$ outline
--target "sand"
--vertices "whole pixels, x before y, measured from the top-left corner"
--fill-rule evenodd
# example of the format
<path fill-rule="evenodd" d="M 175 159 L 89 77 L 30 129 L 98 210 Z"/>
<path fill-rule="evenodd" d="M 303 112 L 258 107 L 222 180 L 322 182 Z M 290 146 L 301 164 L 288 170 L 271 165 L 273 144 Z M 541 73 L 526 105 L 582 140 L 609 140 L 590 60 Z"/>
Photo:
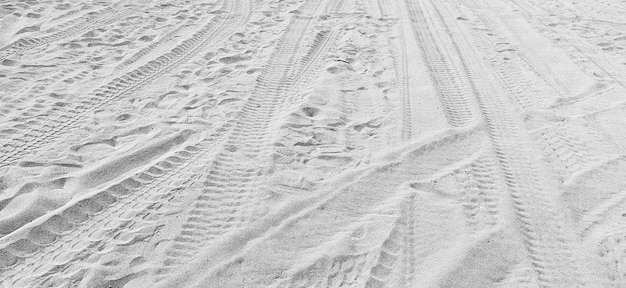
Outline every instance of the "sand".
<path fill-rule="evenodd" d="M 561 287 L 626 287 L 626 15 L 626 2 L 618 0 L 579 1 L 505 0 L 156 0 L 58 1 L 6 1 L 0 4 L 0 287 Z"/>

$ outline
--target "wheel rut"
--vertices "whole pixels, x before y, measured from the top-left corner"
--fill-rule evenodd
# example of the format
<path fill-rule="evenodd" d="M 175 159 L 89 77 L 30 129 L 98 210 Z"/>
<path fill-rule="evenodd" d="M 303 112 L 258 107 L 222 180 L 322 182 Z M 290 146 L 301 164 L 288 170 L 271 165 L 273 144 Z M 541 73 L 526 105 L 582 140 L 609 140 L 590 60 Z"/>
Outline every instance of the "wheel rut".
<path fill-rule="evenodd" d="M 0 49 L 0 62 L 14 55 L 23 53 L 38 47 L 44 46 L 61 40 L 71 38 L 93 29 L 113 23 L 114 23 L 125 17 L 138 12 L 134 9 L 126 7 L 127 1 L 123 0 L 121 1 L 101 10 L 94 16 L 83 19 L 76 24 L 64 30 L 45 36 L 38 38 L 23 38 Z"/>
<path fill-rule="evenodd" d="M 42 147 L 54 144 L 62 136 L 78 128 L 83 121 L 96 110 L 114 101 L 121 99 L 130 94 L 134 93 L 199 53 L 202 49 L 209 45 L 214 45 L 223 41 L 248 20 L 250 10 L 247 1 L 234 2 L 226 0 L 221 10 L 229 13 L 218 13 L 211 20 L 192 36 L 185 40 L 170 51 L 156 58 L 134 70 L 118 77 L 83 97 L 79 103 L 60 107 L 53 107 L 40 116 L 32 117 L 22 125 L 21 132 L 7 140 L 0 142 L 1 151 L 0 160 L 0 167 L 9 166 L 26 156 L 33 154 Z"/>
<path fill-rule="evenodd" d="M 263 204 L 263 200 L 266 196 L 261 185 L 260 176 L 264 174 L 264 158 L 271 157 L 276 129 L 280 128 L 276 121 L 280 111 L 298 98 L 298 94 L 311 82 L 321 67 L 321 57 L 337 35 L 334 31 L 320 31 L 312 35 L 313 26 L 318 19 L 319 11 L 323 11 L 324 3 L 311 4 L 307 2 L 299 9 L 304 15 L 295 17 L 278 44 L 263 72 L 257 80 L 254 88 L 236 119 L 231 132 L 227 135 L 222 151 L 216 154 L 208 170 L 207 177 L 203 184 L 206 188 L 191 196 L 184 206 L 191 207 L 184 215 L 185 221 L 181 224 L 176 224 L 178 232 L 172 237 L 173 241 L 165 253 L 164 268 L 156 272 L 158 279 L 162 279 L 179 265 L 185 263 L 199 251 L 226 233 L 249 225 L 265 213 L 267 208 Z M 305 54 L 301 54 L 302 47 L 309 47 Z"/>
<path fill-rule="evenodd" d="M 423 4 L 412 1 L 407 1 L 406 6 L 409 11 L 409 16 L 414 33 L 424 56 L 424 60 L 430 71 L 447 118 L 449 123 L 453 127 L 462 127 L 471 124 L 475 117 L 474 104 L 470 101 L 474 96 L 467 70 L 459 60 L 452 56 L 451 51 L 458 50 L 450 40 L 441 37 L 450 32 L 444 31 L 436 31 L 444 28 L 441 26 L 429 25 L 433 20 L 429 19 Z"/>
<path fill-rule="evenodd" d="M 141 230 L 152 231 L 158 228 L 157 220 L 175 205 L 171 201 L 179 196 L 184 187 L 197 187 L 202 179 L 207 160 L 215 154 L 215 146 L 219 146 L 232 123 L 227 123 L 209 136 L 195 143 L 185 144 L 193 132 L 188 130 L 179 133 L 169 141 L 181 147 L 177 148 L 154 161 L 138 172 L 114 181 L 103 188 L 89 192 L 58 209 L 35 220 L 12 233 L 0 238 L 0 249 L 7 259 L 0 271 L 4 279 L 0 283 L 13 286 L 30 285 L 31 281 L 41 281 L 41 283 L 63 283 L 72 279 L 72 273 L 81 268 L 81 260 L 100 255 L 118 246 L 131 245 L 143 241 Z M 25 270 L 29 272 L 30 277 L 22 277 Z"/>
<path fill-rule="evenodd" d="M 447 12 L 446 4 L 423 1 L 419 12 L 413 9 L 413 13 L 427 13 L 434 22 L 425 22 L 425 27 L 434 26 L 444 26 L 448 32 L 432 39 L 445 38 L 444 44 L 452 42 L 455 48 L 447 51 L 455 51 L 463 63 L 469 81 L 468 85 L 477 103 L 490 136 L 494 155 L 506 184 L 518 221 L 521 226 L 519 232 L 524 238 L 523 242 L 534 269 L 536 279 L 542 288 L 558 286 L 579 287 L 584 286 L 585 281 L 580 272 L 580 263 L 576 255 L 571 252 L 576 245 L 576 237 L 567 232 L 568 223 L 562 211 L 554 204 L 554 197 L 549 180 L 541 176 L 540 161 L 534 158 L 533 144 L 519 120 L 513 107 L 502 95 L 507 95 L 500 92 L 489 72 L 482 63 L 476 61 L 478 53 L 468 46 L 463 38 L 455 35 L 461 35 L 451 23 L 455 23 Z M 445 47 L 441 40 L 431 42 L 436 46 Z"/>

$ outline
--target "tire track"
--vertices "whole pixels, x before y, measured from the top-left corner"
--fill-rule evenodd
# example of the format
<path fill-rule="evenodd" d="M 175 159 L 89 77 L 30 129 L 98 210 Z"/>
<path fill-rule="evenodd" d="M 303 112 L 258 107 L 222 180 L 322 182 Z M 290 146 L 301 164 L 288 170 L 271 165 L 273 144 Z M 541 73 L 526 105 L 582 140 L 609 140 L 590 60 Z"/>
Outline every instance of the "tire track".
<path fill-rule="evenodd" d="M 380 17 L 381 18 L 385 19 L 390 17 L 390 14 L 388 8 L 388 3 L 386 3 L 390 0 L 376 0 Z"/>
<path fill-rule="evenodd" d="M 595 165 L 618 155 L 619 151 L 618 147 L 612 147 L 606 139 L 599 131 L 595 131 L 581 125 L 567 125 L 570 124 L 566 122 L 545 127 L 537 130 L 533 133 L 535 137 L 545 144 L 544 149 L 546 154 L 551 162 L 560 170 L 566 173 L 565 181 L 570 181 L 571 178 Z"/>
<path fill-rule="evenodd" d="M 542 179 L 538 171 L 537 162 L 533 157 L 532 143 L 529 143 L 521 125 L 514 117 L 515 111 L 510 105 L 497 95 L 502 95 L 494 91 L 495 87 L 490 84 L 491 80 L 477 75 L 488 75 L 482 68 L 482 64 L 474 61 L 473 65 L 464 65 L 477 70 L 469 71 L 472 85 L 476 92 L 476 97 L 489 132 L 494 151 L 508 188 L 518 220 L 521 226 L 520 231 L 524 238 L 524 242 L 529 258 L 532 262 L 536 278 L 542 287 L 580 287 L 584 285 L 577 258 L 572 252 L 574 245 L 574 235 L 569 235 L 567 231 L 567 223 L 562 213 L 554 206 L 553 201 L 545 187 L 547 179 Z M 428 25 L 448 25 L 438 5 L 430 3 L 422 6 L 424 10 L 438 18 L 439 24 Z M 464 61 L 471 61 L 477 57 L 470 48 L 455 50 Z M 460 41 L 452 37 L 450 41 Z"/>
<path fill-rule="evenodd" d="M 394 285 L 387 285 L 394 275 L 396 270 L 400 270 L 400 279 L 398 279 L 398 287 L 410 287 L 415 273 L 415 236 L 415 202 L 415 195 L 412 193 L 404 198 L 400 206 L 400 215 L 396 221 L 387 239 L 382 243 L 378 257 L 375 264 L 371 269 L 365 285 L 366 288 L 393 286 Z"/>
<path fill-rule="evenodd" d="M 136 229 L 127 230 L 129 226 L 142 226 L 145 218 L 166 203 L 172 194 L 178 193 L 178 188 L 188 182 L 198 181 L 199 173 L 193 171 L 203 166 L 204 160 L 224 133 L 225 129 L 221 129 L 206 139 L 196 144 L 184 146 L 139 172 L 115 182 L 102 189 L 94 191 L 83 197 L 75 200 L 4 237 L 0 238 L 0 250 L 8 259 L 0 269 L 0 273 L 4 280 L 0 282 L 15 287 L 25 285 L 30 281 L 43 280 L 60 272 L 111 243 L 119 245 L 129 244 L 121 235 L 133 234 Z M 181 143 L 190 136 L 190 132 L 183 132 L 171 140 Z M 27 270 L 29 277 L 24 277 Z"/>
<path fill-rule="evenodd" d="M 43 77 L 36 81 L 38 84 L 26 88 L 21 91 L 15 92 L 14 95 L 9 95 L 4 99 L 0 99 L 4 107 L 0 113 L 0 122 L 2 126 L 7 126 L 6 129 L 18 131 L 23 128 L 14 128 L 8 124 L 11 124 L 18 127 L 23 127 L 23 122 L 28 122 L 26 120 L 46 113 L 45 110 L 53 106 L 60 106 L 66 104 L 63 102 L 51 103 L 50 97 L 57 99 L 64 96 L 50 91 L 60 91 L 58 87 L 76 80 L 82 80 L 92 72 L 85 70 L 74 70 L 69 68 L 61 70 L 50 77 Z"/>
<path fill-rule="evenodd" d="M 316 33 L 312 41 L 311 47 L 309 48 L 304 56 L 298 59 L 295 65 L 296 69 L 290 71 L 296 74 L 292 74 L 292 78 L 295 83 L 311 83 L 318 73 L 313 73 L 310 71 L 319 71 L 323 65 L 322 61 L 318 61 L 327 50 L 332 40 L 336 39 L 338 32 L 334 30 L 322 30 Z M 292 84 L 291 89 L 286 92 L 287 96 L 292 95 L 285 104 L 288 106 L 301 101 L 303 95 L 300 90 L 302 88 Z"/>
<path fill-rule="evenodd" d="M 349 184 L 337 190 L 336 194 L 318 205 L 323 208 L 311 209 L 304 215 L 288 219 L 290 223 L 282 229 L 275 235 L 267 236 L 273 239 L 295 234 L 302 235 L 298 240 L 307 242 L 291 245 L 289 240 L 279 248 L 260 249 L 259 253 L 271 253 L 273 257 L 286 257 L 290 259 L 299 254 L 299 245 L 311 249 L 335 241 L 337 234 L 345 232 L 346 227 L 363 222 L 363 218 L 375 213 L 377 205 L 389 206 L 391 201 L 399 206 L 399 216 L 396 220 L 387 237 L 381 237 L 380 242 L 369 244 L 381 245 L 373 250 L 378 253 L 372 264 L 367 265 L 361 279 L 355 280 L 356 286 L 375 287 L 399 287 L 393 284 L 405 283 L 405 287 L 411 287 L 414 273 L 425 256 L 450 244 L 446 239 L 452 239 L 450 235 L 459 235 L 458 223 L 464 224 L 462 210 L 458 208 L 450 209 L 448 204 L 440 205 L 428 197 L 426 192 L 416 192 L 406 184 L 416 180 L 425 181 L 458 165 L 484 143 L 484 134 L 475 132 L 462 133 L 447 136 L 417 147 L 408 148 L 391 163 L 369 169 Z M 311 275 L 307 280 L 301 279 L 301 283 L 316 283 L 316 275 Z M 431 227 L 446 227 L 444 232 L 432 231 Z M 248 261 L 262 257 L 253 252 Z M 281 241 L 272 241 L 272 243 L 284 243 Z M 316 244 L 312 248 L 309 242 Z"/>
<path fill-rule="evenodd" d="M 158 50 L 164 46 L 168 45 L 168 43 L 173 41 L 176 37 L 180 35 L 181 31 L 192 25 L 194 21 L 190 20 L 185 23 L 177 27 L 173 30 L 169 32 L 158 41 L 153 43 L 148 46 L 141 49 L 135 53 L 129 58 L 116 67 L 116 70 L 123 71 L 134 64 L 146 58 L 146 56 Z"/>
<path fill-rule="evenodd" d="M 11 165 L 23 157 L 34 153 L 41 147 L 52 143 L 70 130 L 78 128 L 81 122 L 95 110 L 101 107 L 135 92 L 180 64 L 194 56 L 203 48 L 208 45 L 221 42 L 244 23 L 249 14 L 248 3 L 242 2 L 225 1 L 221 11 L 230 11 L 226 13 L 221 13 L 216 15 L 194 35 L 183 41 L 169 52 L 158 57 L 134 70 L 115 79 L 90 93 L 78 105 L 67 105 L 67 107 L 53 107 L 42 116 L 30 118 L 21 130 L 25 132 L 0 143 L 1 150 L 0 159 L 0 167 Z"/>
<path fill-rule="evenodd" d="M 431 265 L 433 265 L 432 258 L 439 253 L 457 245 L 459 239 L 469 232 L 464 222 L 464 217 L 462 209 L 440 203 L 431 197 L 430 192 L 416 189 L 408 193 L 404 214 L 406 225 L 402 241 L 406 244 L 398 254 L 401 259 L 399 268 L 401 272 L 398 282 L 400 287 L 427 287 L 424 283 L 424 278 L 428 278 L 433 271 Z"/>
<path fill-rule="evenodd" d="M 50 20 L 53 21 L 57 21 L 64 18 L 67 18 L 73 15 L 86 10 L 90 10 L 88 6 L 84 6 L 79 9 L 74 9 L 63 14 L 52 19 Z M 65 26 L 65 23 L 61 25 L 61 26 Z"/>
<path fill-rule="evenodd" d="M 341 13 L 343 12 L 347 2 L 350 1 L 354 1 L 352 0 L 338 0 L 328 6 L 327 10 L 329 14 Z"/>
<path fill-rule="evenodd" d="M 358 111 L 358 106 L 357 102 L 356 93 L 351 91 L 352 92 L 346 92 L 340 91 L 338 93 L 339 105 L 341 105 L 340 111 L 347 117 L 351 116 Z M 350 129 L 346 129 L 344 133 L 343 146 L 346 147 L 355 147 L 357 144 L 355 140 L 356 134 L 354 130 Z"/>
<path fill-rule="evenodd" d="M 428 197 L 425 191 L 416 192 L 406 184 L 415 180 L 427 182 L 441 172 L 436 172 L 437 169 L 446 170 L 457 165 L 453 162 L 464 158 L 459 156 L 464 152 L 455 150 L 455 154 L 439 159 L 431 155 L 446 155 L 446 151 L 451 151 L 470 139 L 464 138 L 469 136 L 474 140 L 479 140 L 469 135 L 458 135 L 459 139 L 454 136 L 440 140 L 408 154 L 391 170 L 379 169 L 377 174 L 372 174 L 361 178 L 351 185 L 356 187 L 344 189 L 350 193 L 366 194 L 371 192 L 356 192 L 367 191 L 367 183 L 377 183 L 375 187 L 385 187 L 386 191 L 401 190 L 386 196 L 392 198 L 396 194 L 400 194 L 398 201 L 398 216 L 393 223 L 387 237 L 381 240 L 380 248 L 376 249 L 377 254 L 367 273 L 362 274 L 364 278 L 355 281 L 357 288 L 363 283 L 364 287 L 414 287 L 416 274 L 424 258 L 437 250 L 446 246 L 447 233 L 461 233 L 458 226 L 452 223 L 463 223 L 461 209 L 452 210 L 444 208 L 448 205 L 440 205 Z M 429 227 L 443 227 L 450 228 L 441 234 L 432 231 Z M 347 200 L 342 199 L 341 203 L 351 203 L 359 200 Z M 330 235 L 330 232 L 316 232 L 323 235 Z M 355 210 L 363 208 L 362 204 L 356 206 Z M 378 174 L 391 173 L 393 177 Z M 469 153 L 477 147 L 464 151 Z M 367 215 L 367 213 L 354 213 L 358 215 Z M 342 204 L 349 208 L 350 204 Z M 341 227 L 349 227 L 343 223 Z M 380 179 L 385 179 L 383 184 Z"/>
<path fill-rule="evenodd" d="M 186 189 L 199 189 L 198 183 L 205 177 L 207 163 L 215 158 L 216 148 L 222 146 L 226 134 L 232 127 L 235 120 L 231 119 L 207 137 L 194 144 L 188 144 L 167 154 L 134 174 L 108 184 L 105 188 L 90 192 L 84 197 L 77 199 L 0 239 L 0 255 L 6 256 L 0 267 L 0 275 L 5 279 L 0 284 L 10 283 L 11 287 L 21 287 L 35 283 L 48 286 L 80 281 L 76 275 L 83 275 L 85 271 L 98 271 L 90 264 L 92 260 L 130 246 L 146 246 L 145 239 L 154 234 L 163 225 L 160 220 L 171 215 L 171 209 L 177 209 L 176 201 Z M 173 139 L 177 142 L 183 142 L 194 132 L 184 131 Z M 129 276 L 135 277 L 139 271 L 132 270 Z M 24 277 L 24 271 L 29 271 L 29 277 Z"/>
<path fill-rule="evenodd" d="M 504 52 L 498 54 L 510 54 L 518 57 L 520 61 L 515 61 L 517 57 L 505 57 L 508 55 L 501 55 L 501 57 L 486 54 L 499 68 L 495 68 L 498 73 L 505 84 L 516 98 L 522 107 L 527 109 L 540 108 L 541 100 L 531 95 L 545 93 L 548 91 L 539 91 L 535 87 L 538 83 L 519 73 L 521 67 L 525 65 L 528 68 L 549 87 L 541 87 L 541 90 L 552 90 L 560 96 L 565 98 L 571 94 L 570 89 L 545 65 L 534 60 L 534 51 L 522 51 L 497 34 L 495 28 L 502 24 L 496 23 L 470 7 L 481 6 L 472 0 L 471 3 L 465 3 L 469 0 L 453 0 L 459 5 L 468 9 L 475 16 L 480 19 L 475 21 L 478 26 L 477 30 L 470 30 L 475 37 L 476 42 L 480 42 L 493 51 Z M 494 40 L 506 44 L 501 49 Z M 514 80 L 520 81 L 517 84 Z M 493 36 L 488 33 L 494 34 Z"/>
<path fill-rule="evenodd" d="M 80 70 L 72 70 L 76 68 L 68 68 L 54 74 L 41 73 L 37 80 L 32 79 L 38 83 L 33 87 L 25 87 L 21 91 L 17 91 L 4 99 L 0 99 L 2 101 L 11 103 L 6 110 L 1 112 L 6 115 L 0 115 L 0 122 L 5 119 L 21 117 L 29 118 L 46 113 L 41 111 L 54 106 L 64 105 L 67 103 L 48 103 L 48 106 L 39 105 L 40 103 L 51 102 L 46 96 L 52 95 L 59 96 L 49 92 L 58 92 L 60 89 L 67 90 L 62 88 L 58 88 L 59 84 L 64 85 L 72 84 L 83 79 L 88 75 L 93 74 L 91 68 Z M 181 35 L 180 33 L 189 27 L 196 26 L 193 20 L 190 20 L 185 23 L 177 27 L 168 33 L 162 38 L 137 52 L 124 62 L 115 68 L 119 75 L 130 71 L 137 67 L 136 63 L 143 60 L 156 50 L 161 53 L 166 52 L 177 45 L 177 41 L 172 41 Z M 103 58 L 102 53 L 106 48 L 92 53 L 78 52 L 75 50 L 65 53 L 62 61 L 72 63 L 67 66 L 75 66 L 76 63 L 81 63 L 90 62 L 94 59 Z M 92 88 L 92 85 L 88 85 L 89 89 L 97 88 L 97 86 Z M 121 24 L 129 24 L 123 20 Z M 145 26 L 140 29 L 147 29 Z M 38 103 L 33 107 L 34 102 Z M 16 104 L 21 104 L 17 108 Z M 134 34 L 143 34 L 138 32 Z M 57 57 L 57 60 L 62 57 Z"/>
<path fill-rule="evenodd" d="M 588 55 L 596 55 L 602 53 L 593 53 L 585 52 L 585 50 L 589 50 L 587 46 L 583 46 L 571 40 L 563 33 L 558 33 L 556 29 L 547 24 L 538 17 L 534 17 L 532 13 L 528 11 L 528 7 L 541 10 L 549 15 L 553 13 L 540 5 L 531 4 L 526 0 L 508 0 L 514 5 L 523 11 L 528 22 L 536 25 L 544 29 L 543 33 L 552 40 L 555 45 L 562 47 L 565 45 L 570 53 L 570 57 L 576 60 L 576 64 L 580 66 L 583 71 L 597 78 L 603 76 L 612 80 L 612 82 L 626 89 L 626 83 L 622 80 L 626 74 L 626 70 L 605 59 L 599 59 Z M 585 39 L 582 44 L 589 42 Z"/>
<path fill-rule="evenodd" d="M 367 217 L 378 215 L 388 217 L 388 213 L 380 214 L 382 209 L 387 210 L 390 204 L 397 203 L 400 191 L 406 182 L 423 179 L 428 179 L 459 164 L 484 143 L 485 134 L 474 131 L 467 131 L 412 145 L 389 155 L 393 160 L 364 169 L 357 174 L 353 173 L 328 184 L 324 191 L 319 192 L 310 200 L 304 200 L 306 204 L 297 204 L 296 212 L 289 210 L 289 214 L 285 216 L 281 210 L 264 218 L 254 227 L 264 227 L 251 238 L 246 236 L 244 241 L 249 243 L 216 242 L 214 247 L 205 251 L 206 255 L 196 261 L 189 268 L 194 272 L 180 273 L 187 283 L 211 283 L 223 287 L 239 287 L 246 281 L 246 285 L 254 287 L 258 285 L 268 286 L 290 268 L 302 263 L 303 249 L 309 251 L 324 249 L 336 241 L 338 235 L 343 235 L 353 227 L 362 225 Z M 422 217 L 436 221 L 455 220 L 447 223 L 463 223 L 463 215 L 460 207 L 454 208 L 458 213 L 451 214 L 449 209 L 440 209 L 446 206 L 419 199 L 417 211 Z M 179 277 L 167 282 L 165 287 L 179 286 Z M 260 276 L 255 279 L 245 279 L 249 270 Z M 452 228 L 447 233 L 458 233 L 458 226 L 448 225 Z M 384 242 L 385 235 L 374 243 L 367 242 L 369 246 Z M 315 278 L 307 280 L 303 283 L 316 283 Z M 381 251 L 375 246 L 365 251 Z M 447 240 L 445 233 L 435 236 Z M 366 277 L 355 282 L 365 284 Z M 429 246 L 419 253 L 429 253 Z M 429 223 L 420 229 L 428 231 Z M 269 241 L 256 241 L 260 239 L 272 239 Z M 205 275 L 196 273 L 203 270 Z M 292 235 L 301 235 L 297 239 Z M 437 216 L 431 218 L 430 213 Z M 430 237 L 433 233 L 425 233 Z M 368 264 L 366 271 L 371 269 Z M 362 276 L 367 277 L 367 271 Z"/>
<path fill-rule="evenodd" d="M 465 213 L 468 218 L 468 225 L 472 230 L 473 233 L 488 229 L 493 228 L 497 225 L 499 213 L 498 202 L 500 197 L 498 181 L 495 176 L 498 173 L 496 169 L 497 165 L 496 161 L 489 156 L 483 156 L 466 168 L 461 170 L 468 171 L 464 173 L 460 171 L 457 178 L 463 188 L 464 193 L 463 206 Z"/>
<path fill-rule="evenodd" d="M 365 14 L 369 15 L 373 17 L 380 18 L 375 16 L 379 15 L 379 12 L 375 12 L 377 11 L 377 0 L 362 0 Z"/>
<path fill-rule="evenodd" d="M 418 191 L 410 191 L 404 196 L 400 206 L 400 214 L 388 238 L 383 242 L 376 264 L 372 267 L 366 287 L 416 287 L 418 278 L 423 278 L 417 273 L 428 273 L 429 268 L 425 262 L 431 255 L 450 247 L 450 239 L 447 235 L 454 233 L 457 237 L 466 232 L 475 236 L 479 233 L 496 227 L 498 219 L 498 189 L 496 181 L 493 177 L 495 165 L 495 160 L 487 156 L 481 156 L 470 164 L 451 171 L 446 177 L 456 177 L 461 185 L 459 193 L 460 199 L 463 209 L 451 210 L 448 205 L 440 205 L 429 196 L 432 182 L 427 180 L 420 180 L 408 186 Z M 467 229 L 459 226 L 461 215 L 465 216 Z M 428 227 L 438 227 L 439 231 L 434 231 Z"/>
<path fill-rule="evenodd" d="M 35 277 L 42 277 L 44 281 L 53 276 L 59 282 L 57 274 L 72 267 L 81 259 L 97 253 L 106 245 L 108 239 L 133 238 L 134 229 L 127 231 L 128 225 L 141 226 L 144 218 L 155 213 L 173 194 L 180 193 L 178 188 L 171 188 L 172 183 L 198 181 L 198 175 L 188 170 L 197 170 L 205 166 L 215 145 L 233 125 L 233 119 L 197 146 L 190 146 L 144 171 L 126 179 L 73 205 L 66 205 L 64 209 L 41 219 L 32 226 L 2 238 L 3 248 L 0 253 L 6 257 L 2 269 L 9 269 L 4 278 L 15 283 L 25 283 L 35 278 L 20 279 L 15 273 L 30 269 L 34 271 L 48 271 L 40 273 L 30 273 Z M 113 241 L 114 245 L 128 245 L 123 239 L 118 241 Z M 242 5 L 232 5 L 233 10 L 238 8 L 248 12 Z M 83 223 L 77 230 L 71 230 L 73 225 Z M 240 16 L 242 22 L 247 18 L 245 14 Z M 233 25 L 229 29 L 237 29 L 239 25 Z M 28 250 L 28 255 L 23 254 L 24 249 Z M 21 265 L 22 269 L 16 269 L 16 265 Z M 35 252 L 38 258 L 29 254 Z M 128 210 L 127 215 L 120 211 Z M 133 197 L 126 197 L 129 193 Z M 93 238 L 94 233 L 99 235 Z M 90 225 L 85 224 L 87 220 Z"/>
<path fill-rule="evenodd" d="M 184 214 L 185 219 L 166 254 L 163 263 L 165 268 L 157 272 L 160 280 L 175 267 L 189 260 L 199 250 L 215 239 L 228 232 L 248 224 L 263 214 L 265 207 L 259 205 L 263 198 L 262 187 L 258 187 L 257 178 L 263 173 L 257 161 L 271 156 L 274 132 L 279 126 L 275 124 L 277 115 L 290 103 L 285 103 L 307 85 L 313 79 L 320 67 L 320 57 L 335 37 L 335 32 L 322 31 L 309 40 L 311 47 L 305 55 L 298 57 L 301 48 L 307 44 L 305 37 L 311 29 L 312 22 L 317 20 L 318 11 L 322 11 L 323 4 L 319 3 L 311 7 L 308 1 L 300 11 L 311 12 L 312 16 L 295 16 L 262 73 L 257 80 L 256 86 L 236 118 L 236 122 L 224 145 L 224 149 L 217 154 L 204 184 L 207 188 L 194 195 L 185 206 L 192 208 Z"/>
<path fill-rule="evenodd" d="M 412 85 L 409 79 L 407 51 L 406 48 L 406 43 L 403 36 L 398 40 L 400 40 L 393 54 L 393 57 L 397 81 L 397 87 L 399 87 L 399 91 L 402 101 L 401 116 L 401 137 L 402 141 L 409 141 L 413 136 L 413 124 L 412 126 L 413 118 L 413 110 L 411 101 L 412 95 L 411 89 Z M 400 31 L 403 31 L 403 25 L 400 25 Z M 404 33 L 400 34 L 404 36 Z"/>
<path fill-rule="evenodd" d="M 297 288 L 320 287 L 358 287 L 361 274 L 363 273 L 364 268 L 367 264 L 367 253 L 359 253 L 355 254 L 340 255 L 333 257 L 324 257 L 316 261 L 309 267 L 297 273 L 287 281 L 277 285 L 276 288 Z"/>
<path fill-rule="evenodd" d="M 413 1 L 407 1 L 407 6 L 413 31 L 423 53 L 425 62 L 431 72 L 432 79 L 440 99 L 449 124 L 453 127 L 461 127 L 469 125 L 474 119 L 474 108 L 473 103 L 469 101 L 475 93 L 472 89 L 469 78 L 467 68 L 448 52 L 458 50 L 453 43 L 446 39 L 442 39 L 442 35 L 449 33 L 448 31 L 437 31 L 439 26 L 429 25 L 430 21 L 421 6 Z M 436 46 L 434 43 L 440 43 Z"/>
<path fill-rule="evenodd" d="M 626 200 L 626 193 L 618 188 L 626 187 L 626 180 L 621 177 L 626 171 L 625 167 L 626 160 L 626 156 L 622 155 L 598 164 L 594 167 L 583 172 L 564 183 L 566 192 L 563 198 L 570 202 L 568 206 L 578 215 L 579 222 L 578 233 L 581 238 L 585 240 L 597 230 L 595 228 L 605 229 L 602 224 L 605 224 L 612 214 L 620 213 L 620 209 L 623 209 L 623 205 Z"/>
<path fill-rule="evenodd" d="M 452 1 L 457 8 L 461 8 L 471 14 L 472 18 L 463 20 L 463 22 L 470 22 L 472 28 L 468 30 L 471 34 L 475 44 L 481 54 L 491 65 L 494 71 L 498 76 L 501 82 L 524 110 L 529 111 L 544 108 L 549 99 L 543 95 L 554 95 L 565 96 L 569 94 L 569 90 L 551 73 L 544 75 L 548 72 L 541 72 L 531 60 L 502 36 L 498 35 L 493 23 L 480 13 L 474 11 L 471 4 L 465 4 L 464 1 Z M 523 65 L 529 67 L 538 79 L 534 79 L 521 73 Z"/>
<path fill-rule="evenodd" d="M 189 144 L 168 154 L 135 174 L 116 181 L 105 188 L 93 192 L 44 216 L 15 232 L 0 239 L 0 255 L 6 255 L 7 262 L 0 266 L 0 274 L 7 279 L 4 283 L 11 280 L 11 286 L 22 286 L 32 282 L 47 286 L 62 286 L 66 283 L 79 281 L 86 272 L 101 273 L 91 263 L 111 253 L 121 253 L 129 247 L 137 246 L 146 249 L 152 244 L 149 240 L 162 228 L 164 219 L 172 216 L 172 211 L 181 209 L 179 199 L 185 197 L 186 190 L 202 189 L 200 182 L 206 178 L 208 164 L 216 157 L 217 151 L 224 144 L 226 133 L 232 129 L 235 120 L 231 119 L 206 138 L 194 144 Z M 146 272 L 135 267 L 124 271 L 130 279 Z M 143 262 L 153 260 L 143 255 L 138 255 L 132 260 Z M 31 277 L 23 277 L 24 271 L 30 271 Z"/>
<path fill-rule="evenodd" d="M 24 38 L 19 40 L 0 49 L 0 62 L 13 55 L 17 54 L 64 39 L 72 37 L 101 26 L 107 25 L 115 22 L 122 18 L 137 12 L 135 9 L 129 9 L 125 4 L 126 0 L 122 0 L 111 7 L 104 8 L 98 12 L 96 16 L 90 17 L 71 27 L 53 34 L 39 38 Z"/>

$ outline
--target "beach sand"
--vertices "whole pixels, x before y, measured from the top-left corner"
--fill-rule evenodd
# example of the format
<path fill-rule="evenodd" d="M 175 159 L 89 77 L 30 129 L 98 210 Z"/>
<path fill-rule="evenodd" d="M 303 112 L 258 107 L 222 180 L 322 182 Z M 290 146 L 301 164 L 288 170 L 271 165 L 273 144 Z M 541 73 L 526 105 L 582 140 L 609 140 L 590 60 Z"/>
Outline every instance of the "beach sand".
<path fill-rule="evenodd" d="M 63 0 L 55 1 L 6 1 L 0 4 L 0 287 L 500 287 L 626 287 L 626 2 L 618 0 L 579 1 L 561 0 L 209 0 L 202 1 L 126 0 L 89 1 Z"/>

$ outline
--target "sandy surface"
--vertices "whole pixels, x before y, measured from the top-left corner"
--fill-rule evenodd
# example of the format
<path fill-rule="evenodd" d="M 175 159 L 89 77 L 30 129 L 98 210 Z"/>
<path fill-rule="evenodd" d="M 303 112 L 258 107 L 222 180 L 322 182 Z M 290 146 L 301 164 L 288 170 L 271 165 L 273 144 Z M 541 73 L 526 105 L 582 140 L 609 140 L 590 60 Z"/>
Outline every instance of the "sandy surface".
<path fill-rule="evenodd" d="M 622 0 L 208 0 L 204 1 L 160 0 L 55 1 L 2 1 L 0 9 L 0 287 L 594 287 L 626 287 L 626 2 Z"/>

